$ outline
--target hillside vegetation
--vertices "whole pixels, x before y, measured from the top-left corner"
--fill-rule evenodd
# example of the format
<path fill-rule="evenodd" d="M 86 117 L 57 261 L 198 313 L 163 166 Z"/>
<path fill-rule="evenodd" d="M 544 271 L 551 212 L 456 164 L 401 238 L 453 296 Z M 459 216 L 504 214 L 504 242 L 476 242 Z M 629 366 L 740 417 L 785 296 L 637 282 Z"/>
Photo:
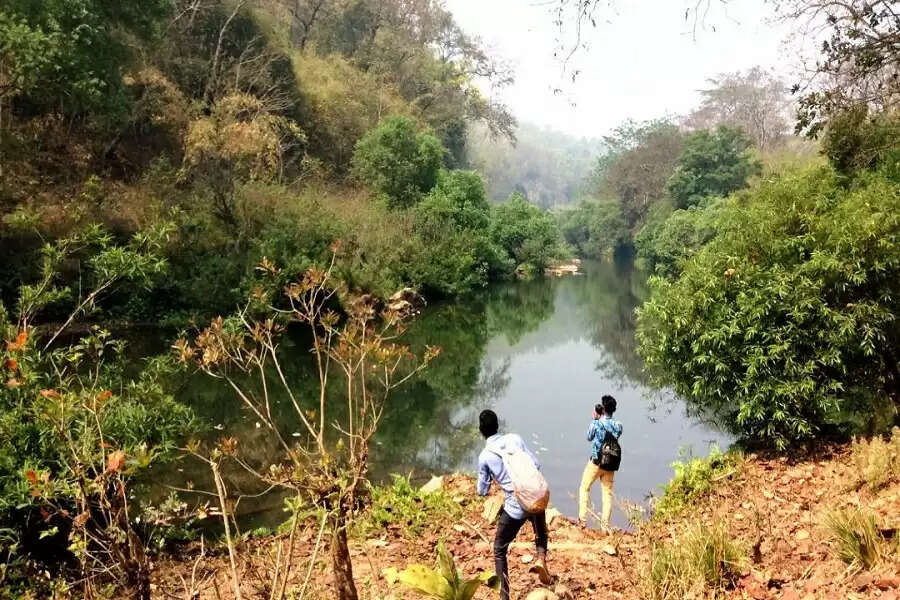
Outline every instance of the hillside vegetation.
<path fill-rule="evenodd" d="M 566 252 L 558 235 L 536 253 L 491 237 L 492 214 L 480 177 L 453 173 L 468 163 L 466 131 L 477 122 L 494 136 L 512 140 L 516 123 L 505 107 L 483 96 L 473 82 L 483 77 L 502 87 L 512 76 L 467 35 L 438 2 L 223 0 L 127 3 L 113 7 L 94 0 L 75 2 L 6 2 L 0 5 L 0 29 L 4 42 L 0 106 L 0 215 L 4 221 L 0 241 L 5 256 L 19 257 L 2 265 L 0 300 L 12 307 L 19 284 L 29 283 L 41 244 L 101 222 L 118 240 L 163 220 L 176 225 L 164 250 L 168 275 L 151 290 L 120 291 L 106 303 L 104 319 L 181 323 L 192 317 L 231 311 L 244 292 L 257 284 L 252 266 L 265 254 L 296 273 L 328 259 L 328 246 L 337 238 L 344 243 L 338 266 L 351 287 L 384 294 L 408 285 L 432 295 L 458 294 L 511 275 L 520 264 L 536 269 Z M 61 315 L 48 306 L 47 319 Z"/>

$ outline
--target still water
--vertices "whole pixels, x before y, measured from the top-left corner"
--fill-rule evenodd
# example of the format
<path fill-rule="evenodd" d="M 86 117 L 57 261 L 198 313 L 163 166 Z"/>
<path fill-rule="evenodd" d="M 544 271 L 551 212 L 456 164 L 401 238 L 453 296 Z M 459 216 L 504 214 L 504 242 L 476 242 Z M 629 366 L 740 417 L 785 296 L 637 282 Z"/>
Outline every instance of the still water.
<path fill-rule="evenodd" d="M 373 479 L 384 480 L 392 473 L 410 474 L 419 481 L 432 474 L 460 471 L 474 473 L 477 455 L 484 444 L 477 431 L 478 412 L 490 407 L 500 415 L 502 431 L 519 433 L 542 460 L 543 470 L 552 488 L 552 503 L 566 515 L 576 515 L 578 482 L 591 448 L 585 437 L 594 404 L 607 392 L 618 399 L 617 418 L 624 424 L 622 469 L 615 476 L 615 494 L 631 503 L 642 503 L 672 476 L 671 463 L 682 453 L 705 454 L 713 442 L 725 448 L 729 436 L 687 415 L 682 401 L 667 391 L 650 388 L 635 350 L 634 311 L 644 294 L 644 278 L 627 264 L 598 262 L 585 264 L 583 275 L 497 285 L 464 301 L 429 306 L 409 330 L 407 342 L 415 348 L 427 343 L 440 346 L 443 353 L 418 378 L 394 392 L 372 451 Z M 181 392 L 181 400 L 193 404 L 221 433 L 241 438 L 242 452 L 278 452 L 225 388 L 197 375 Z M 278 499 L 243 499 L 240 510 L 256 524 L 272 524 L 284 519 Z M 307 354 L 300 343 L 289 354 L 287 374 L 298 389 L 315 386 Z M 196 467 L 184 462 L 177 473 L 166 474 L 166 479 L 204 479 Z M 620 505 L 613 512 L 614 524 L 624 527 L 628 522 Z M 592 497 L 599 503 L 599 485 Z"/>

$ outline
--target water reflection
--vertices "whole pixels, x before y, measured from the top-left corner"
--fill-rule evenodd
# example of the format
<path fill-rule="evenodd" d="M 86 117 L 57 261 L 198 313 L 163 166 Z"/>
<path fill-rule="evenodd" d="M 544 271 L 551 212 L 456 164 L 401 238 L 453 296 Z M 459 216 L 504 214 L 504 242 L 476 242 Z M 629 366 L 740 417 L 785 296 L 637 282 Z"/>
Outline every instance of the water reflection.
<path fill-rule="evenodd" d="M 427 344 L 441 346 L 442 354 L 419 377 L 394 392 L 371 453 L 374 479 L 383 479 L 393 472 L 423 476 L 454 470 L 473 471 L 475 458 L 483 443 L 477 432 L 477 414 L 488 406 L 499 413 L 507 430 L 519 432 L 539 454 L 554 492 L 553 503 L 568 514 L 574 513 L 577 484 L 590 448 L 584 437 L 592 407 L 603 393 L 611 393 L 619 399 L 619 417 L 624 423 L 622 470 L 617 474 L 616 493 L 638 502 L 671 476 L 670 464 L 682 445 L 705 451 L 708 440 L 725 441 L 722 435 L 685 416 L 682 403 L 670 395 L 666 396 L 668 411 L 651 410 L 661 393 L 647 386 L 634 342 L 634 309 L 644 294 L 643 279 L 624 263 L 586 263 L 585 275 L 496 286 L 465 300 L 431 306 L 409 329 L 406 341 L 419 351 Z M 274 443 L 241 408 L 229 390 L 197 375 L 181 391 L 181 398 L 193 405 L 225 434 L 239 437 L 243 454 L 261 463 L 278 453 Z M 317 384 L 303 338 L 286 341 L 284 369 L 298 395 L 315 398 Z M 277 498 L 244 503 L 244 508 L 264 520 L 280 520 Z M 205 477 L 197 465 L 183 464 L 181 473 L 169 473 L 170 480 L 194 479 L 200 488 Z M 256 491 L 249 482 L 232 473 L 231 486 L 248 494 Z M 276 396 L 274 409 L 283 411 L 285 425 L 292 422 L 287 400 Z M 620 511 L 613 518 L 620 525 L 625 522 Z"/>

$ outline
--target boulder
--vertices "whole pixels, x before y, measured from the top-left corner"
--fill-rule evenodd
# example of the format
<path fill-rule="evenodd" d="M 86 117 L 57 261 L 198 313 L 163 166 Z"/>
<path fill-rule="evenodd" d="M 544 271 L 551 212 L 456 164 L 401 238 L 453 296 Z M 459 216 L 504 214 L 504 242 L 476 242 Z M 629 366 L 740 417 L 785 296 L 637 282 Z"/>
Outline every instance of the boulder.
<path fill-rule="evenodd" d="M 490 497 L 485 501 L 482 516 L 488 523 L 492 523 L 496 521 L 503 506 L 504 500 L 502 496 L 496 495 Z"/>
<path fill-rule="evenodd" d="M 420 294 L 411 288 L 403 288 L 389 297 L 386 303 L 386 308 L 403 316 L 408 316 L 418 313 L 425 305 L 425 300 Z"/>
<path fill-rule="evenodd" d="M 432 494 L 438 492 L 442 490 L 444 486 L 444 476 L 433 476 L 428 482 L 421 486 L 420 491 L 424 494 Z"/>

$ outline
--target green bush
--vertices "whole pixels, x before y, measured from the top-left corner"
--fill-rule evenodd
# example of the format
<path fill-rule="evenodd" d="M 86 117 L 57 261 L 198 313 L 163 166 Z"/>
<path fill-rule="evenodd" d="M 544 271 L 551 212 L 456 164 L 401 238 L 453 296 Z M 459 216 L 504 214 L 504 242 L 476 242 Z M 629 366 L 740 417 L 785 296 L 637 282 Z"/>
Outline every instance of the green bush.
<path fill-rule="evenodd" d="M 653 518 L 663 520 L 678 515 L 686 509 L 691 508 L 698 499 L 711 491 L 716 483 L 735 474 L 741 469 L 742 457 L 734 452 L 722 453 L 718 447 L 713 447 L 708 457 L 688 459 L 674 462 L 672 466 L 675 472 L 673 478 L 663 488 L 662 494 L 653 506 Z"/>
<path fill-rule="evenodd" d="M 352 169 L 357 180 L 373 189 L 384 197 L 388 205 L 393 208 L 406 208 L 414 205 L 436 184 L 439 171 L 442 165 L 445 151 L 438 139 L 429 133 L 416 131 L 416 124 L 412 119 L 402 116 L 393 116 L 382 120 L 377 127 L 367 133 L 357 142 L 352 160 Z"/>
<path fill-rule="evenodd" d="M 674 172 L 667 182 L 667 191 L 679 209 L 695 205 L 708 196 L 725 196 L 735 191 L 746 187 L 749 176 L 760 173 L 761 167 L 760 162 L 750 156 L 749 151 L 753 142 L 742 130 L 720 125 L 715 131 L 702 130 L 691 134 L 685 138 L 684 145 Z"/>
<path fill-rule="evenodd" d="M 161 246 L 172 228 L 163 226 L 135 234 L 128 244 L 118 245 L 100 227 L 89 228 L 86 232 L 43 246 L 41 270 L 30 284 L 21 285 L 15 320 L 0 306 L 0 372 L 6 384 L 0 389 L 0 532 L 14 541 L 6 545 L 5 566 L 24 564 L 14 553 L 41 541 L 49 556 L 80 562 L 79 577 L 85 573 L 93 579 L 95 566 L 114 579 L 124 563 L 118 556 L 100 556 L 110 538 L 126 540 L 129 547 L 144 547 L 146 541 L 126 534 L 136 528 L 137 509 L 124 508 L 111 520 L 110 492 L 123 500 L 130 485 L 155 462 L 170 460 L 181 437 L 198 429 L 191 410 L 175 401 L 170 392 L 171 377 L 179 370 L 171 356 L 151 358 L 138 367 L 126 359 L 125 344 L 98 327 L 91 328 L 90 333 L 73 337 L 65 326 L 93 310 L 106 291 L 116 287 L 148 286 L 167 269 Z M 66 307 L 71 316 L 53 335 L 35 327 L 50 307 Z M 75 261 L 81 261 L 84 286 L 77 298 L 63 282 L 62 271 Z M 8 573 L 11 581 L 28 574 Z"/>
<path fill-rule="evenodd" d="M 871 114 L 866 106 L 861 105 L 833 116 L 829 121 L 822 143 L 822 152 L 837 171 L 846 175 L 851 175 L 858 170 L 877 168 L 883 166 L 891 167 L 896 171 L 900 156 L 897 149 L 900 144 L 900 119 L 887 113 Z"/>
<path fill-rule="evenodd" d="M 493 207 L 491 221 L 491 239 L 512 259 L 518 264 L 530 265 L 541 270 L 551 261 L 563 257 L 566 253 L 564 249 L 562 235 L 557 224 L 551 216 L 536 206 L 529 203 L 521 194 L 514 194 L 504 203 Z"/>
<path fill-rule="evenodd" d="M 128 101 L 120 73 L 131 53 L 125 32 L 144 39 L 151 38 L 170 13 L 171 3 L 165 0 L 150 0 L 138 3 L 111 3 L 94 0 L 1 0 L 0 5 L 0 37 L 2 41 L 4 69 L 12 69 L 5 73 L 4 92 L 18 93 L 30 105 L 48 110 L 58 110 L 70 115 L 93 111 L 116 121 L 124 117 Z"/>
<path fill-rule="evenodd" d="M 676 210 L 666 218 L 657 220 L 650 220 L 634 239 L 638 258 L 643 260 L 652 273 L 670 279 L 676 277 L 680 273 L 683 262 L 691 257 L 716 235 L 716 218 L 723 201 L 719 199 L 710 198 L 691 208 Z"/>
<path fill-rule="evenodd" d="M 838 422 L 841 409 L 873 414 L 873 398 L 898 391 L 897 358 L 900 353 L 900 191 L 890 179 L 878 174 L 864 174 L 849 188 L 842 187 L 833 171 L 824 168 L 776 178 L 726 201 L 718 218 L 718 235 L 687 262 L 676 280 L 651 278 L 651 298 L 638 312 L 639 351 L 657 382 L 671 385 L 697 409 L 713 413 L 738 434 L 780 448 L 811 437 L 827 425 Z"/>
<path fill-rule="evenodd" d="M 486 198 L 484 182 L 478 172 L 457 170 L 451 171 L 441 170 L 435 186 L 416 208 L 418 221 L 424 223 L 431 220 L 431 225 L 446 226 L 458 230 L 478 230 L 487 232 L 490 222 L 490 206 Z"/>
<path fill-rule="evenodd" d="M 486 285 L 490 279 L 511 269 L 503 252 L 489 236 L 490 207 L 486 199 L 483 181 L 477 173 L 469 171 L 441 171 L 437 184 L 413 211 L 417 240 L 413 247 L 417 251 L 407 257 L 409 279 L 424 289 L 446 295 L 461 294 Z"/>
<path fill-rule="evenodd" d="M 418 535 L 428 523 L 446 523 L 446 519 L 452 519 L 462 514 L 462 507 L 442 490 L 431 493 L 424 493 L 411 485 L 409 478 L 394 474 L 390 485 L 372 487 L 372 503 L 368 518 L 361 521 L 361 527 L 367 531 L 380 531 L 388 525 L 398 525 L 409 535 Z"/>
<path fill-rule="evenodd" d="M 565 211 L 560 217 L 560 228 L 565 240 L 582 256 L 594 258 L 610 254 L 620 248 L 625 247 L 630 243 L 630 236 L 619 203 L 612 200 L 602 200 L 598 201 L 583 201 L 576 208 Z"/>

